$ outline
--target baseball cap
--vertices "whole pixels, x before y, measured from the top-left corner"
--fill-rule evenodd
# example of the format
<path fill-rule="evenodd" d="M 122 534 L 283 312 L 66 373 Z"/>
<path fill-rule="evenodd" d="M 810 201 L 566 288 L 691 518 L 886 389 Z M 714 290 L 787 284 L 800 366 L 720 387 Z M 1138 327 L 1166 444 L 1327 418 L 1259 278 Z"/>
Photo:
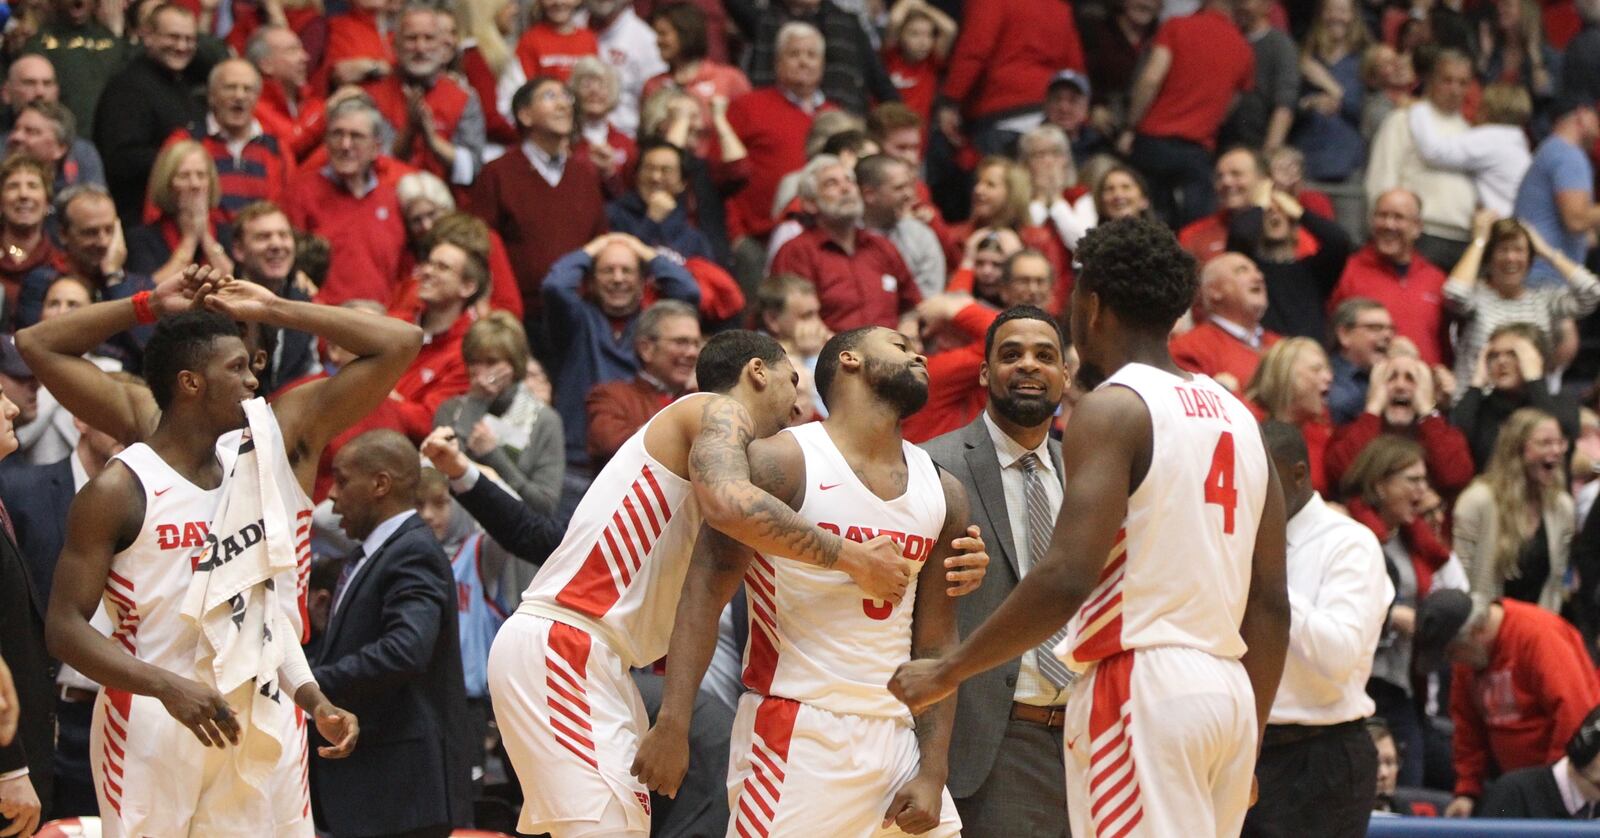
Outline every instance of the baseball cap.
<path fill-rule="evenodd" d="M 1552 104 L 1550 115 L 1552 123 L 1558 121 L 1573 112 L 1585 108 L 1596 109 L 1596 101 L 1575 94 L 1567 93 L 1557 97 Z"/>
<path fill-rule="evenodd" d="M 1047 93 L 1054 91 L 1060 85 L 1070 85 L 1078 88 L 1080 92 L 1087 96 L 1091 91 L 1090 83 L 1086 76 L 1074 69 L 1063 69 L 1054 74 L 1047 86 Z"/>
<path fill-rule="evenodd" d="M 1413 663 L 1416 670 L 1426 673 L 1435 671 L 1445 663 L 1448 648 L 1472 614 L 1472 599 L 1465 591 L 1446 589 L 1431 593 L 1418 607 L 1416 617 L 1416 628 L 1413 641 Z"/>
<path fill-rule="evenodd" d="M 15 379 L 31 379 L 35 377 L 16 348 L 12 335 L 0 335 L 0 373 Z"/>

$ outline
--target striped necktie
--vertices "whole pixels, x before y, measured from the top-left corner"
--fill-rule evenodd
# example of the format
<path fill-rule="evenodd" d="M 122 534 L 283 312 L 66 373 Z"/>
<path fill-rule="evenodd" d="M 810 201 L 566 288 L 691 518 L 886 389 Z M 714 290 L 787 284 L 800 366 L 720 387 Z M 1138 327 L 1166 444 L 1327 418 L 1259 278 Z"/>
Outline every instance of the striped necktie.
<path fill-rule="evenodd" d="M 1045 473 L 1038 455 L 1030 452 L 1018 461 L 1025 471 L 1026 503 L 1028 515 L 1028 562 L 1023 571 L 1024 575 L 1047 554 L 1059 509 L 1051 509 L 1044 483 Z M 1040 672 L 1051 684 L 1060 690 L 1078 678 L 1055 654 L 1054 649 L 1067 635 L 1070 622 L 1061 626 L 1051 637 L 1035 649 L 1035 659 Z"/>

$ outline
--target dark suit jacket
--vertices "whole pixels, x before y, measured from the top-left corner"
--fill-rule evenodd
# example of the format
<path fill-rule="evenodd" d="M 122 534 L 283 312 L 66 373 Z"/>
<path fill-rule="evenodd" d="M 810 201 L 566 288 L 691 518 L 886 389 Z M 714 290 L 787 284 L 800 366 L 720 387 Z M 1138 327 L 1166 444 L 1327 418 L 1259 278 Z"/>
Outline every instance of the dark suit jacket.
<path fill-rule="evenodd" d="M 1536 766 L 1510 772 L 1489 785 L 1474 813 L 1476 817 L 1490 818 L 1571 820 L 1572 816 L 1566 809 L 1551 766 Z"/>
<path fill-rule="evenodd" d="M 53 761 L 55 741 L 53 678 L 44 638 L 45 603 L 33 581 L 28 568 L 11 539 L 0 531 L 0 652 L 12 672 L 20 707 L 18 734 L 11 744 L 0 749 L 0 774 L 26 767 L 39 798 L 45 805 L 45 820 L 49 819 L 53 785 Z M 0 816 L 0 826 L 8 821 Z"/>
<path fill-rule="evenodd" d="M 325 827 L 340 838 L 398 833 L 435 825 L 471 826 L 471 735 L 467 730 L 466 699 L 450 562 L 422 518 L 413 515 L 374 553 L 349 582 L 340 607 L 333 616 L 312 661 L 314 675 L 330 701 L 355 713 L 362 724 L 361 742 L 346 760 L 314 759 L 313 792 Z"/>
<path fill-rule="evenodd" d="M 43 603 L 48 603 L 56 564 L 64 542 L 66 517 L 75 493 L 70 458 L 77 455 L 75 451 L 66 459 L 47 465 L 31 465 L 19 460 L 17 467 L 0 469 L 0 501 L 4 502 L 14 522 L 18 545 Z"/>
<path fill-rule="evenodd" d="M 488 536 L 507 551 L 518 558 L 540 566 L 560 543 L 565 534 L 566 522 L 533 511 L 521 499 L 481 474 L 472 489 L 453 496 L 483 528 Z"/>
<path fill-rule="evenodd" d="M 971 522 L 979 526 L 992 562 L 980 589 L 957 600 L 959 630 L 963 637 L 969 636 L 1010 594 L 1021 578 L 1015 539 L 1021 535 L 1012 533 L 996 450 L 981 414 L 969 424 L 922 444 L 935 463 L 968 488 Z M 951 752 L 963 756 L 951 761 L 947 787 L 954 798 L 965 798 L 975 793 L 989 775 L 1005 731 L 1015 693 L 1019 660 L 1015 659 L 965 682 L 959 689 Z M 1047 445 L 1057 474 L 1061 473 L 1060 444 L 1052 438 Z"/>

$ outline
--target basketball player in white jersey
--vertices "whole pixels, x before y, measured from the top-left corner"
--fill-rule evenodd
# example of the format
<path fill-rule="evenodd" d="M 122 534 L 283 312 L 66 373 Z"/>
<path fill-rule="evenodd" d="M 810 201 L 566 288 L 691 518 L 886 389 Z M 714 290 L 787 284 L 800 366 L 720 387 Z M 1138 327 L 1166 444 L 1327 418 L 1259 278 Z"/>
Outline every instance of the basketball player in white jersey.
<path fill-rule="evenodd" d="M 744 685 L 734 727 L 729 771 L 730 837 L 833 836 L 844 838 L 913 834 L 958 835 L 960 819 L 944 786 L 955 699 L 927 708 L 916 720 L 885 686 L 895 668 L 913 657 L 937 656 L 957 641 L 954 607 L 939 591 L 941 562 L 970 521 L 964 487 L 935 467 L 926 453 L 901 438 L 900 422 L 927 402 L 926 361 L 894 330 L 871 327 L 840 333 L 824 346 L 816 368 L 817 389 L 830 412 L 825 422 L 802 425 L 750 446 L 750 458 L 757 485 L 786 500 L 802 518 L 854 541 L 889 533 L 918 575 L 899 604 L 865 597 L 838 572 L 785 561 L 782 555 L 752 550 L 708 531 L 696 551 L 673 633 L 661 710 L 634 766 L 641 779 L 660 793 L 675 794 L 687 764 L 687 732 L 698 685 L 714 651 L 718 615 L 743 580 L 749 599 L 749 640 L 745 653 Z"/>
<path fill-rule="evenodd" d="M 233 769 L 229 743 L 238 744 L 240 729 L 226 698 L 194 679 L 197 629 L 179 615 L 195 562 L 220 501 L 223 476 L 238 452 L 244 402 L 255 394 L 251 357 L 235 321 L 309 331 L 354 351 L 359 358 L 306 394 L 287 393 L 275 407 L 286 450 L 262 454 L 293 469 L 300 501 L 291 505 L 298 537 L 309 524 L 306 497 L 322 446 L 384 399 L 420 345 L 420 332 L 409 324 L 344 309 L 282 300 L 259 286 L 193 269 L 141 300 L 99 303 L 18 334 L 18 342 L 41 380 L 77 416 L 128 443 L 126 450 L 74 498 L 46 630 L 53 652 L 104 687 L 98 700 L 91 750 L 104 829 L 110 836 L 312 835 L 302 747 L 286 747 L 266 793 L 256 792 Z M 142 305 L 146 317 L 165 315 L 146 349 L 147 395 L 109 380 L 78 354 L 136 323 Z M 357 735 L 356 720 L 327 700 L 302 662 L 280 672 L 280 685 L 332 744 L 320 752 L 334 758 L 348 753 Z M 96 632 L 87 621 L 102 599 L 117 626 L 110 639 Z M 284 742 L 304 733 L 296 712 Z"/>
<path fill-rule="evenodd" d="M 965 679 L 1035 647 L 1071 621 L 1055 652 L 1068 666 L 1085 672 L 1068 697 L 1064 736 L 1069 816 L 1076 836 L 1238 835 L 1251 799 L 1256 752 L 1282 671 L 1288 636 L 1284 500 L 1255 421 L 1244 405 L 1209 378 L 1180 371 L 1167 353 L 1167 334 L 1194 297 L 1194 266 L 1165 227 L 1141 219 L 1104 223 L 1080 241 L 1070 327 L 1081 356 L 1081 378 L 1094 390 L 1077 404 L 1062 444 L 1066 494 L 1048 554 L 980 628 L 943 659 L 911 662 L 896 673 L 891 687 L 914 711 L 946 697 Z"/>
<path fill-rule="evenodd" d="M 895 541 L 885 536 L 862 545 L 812 525 L 782 502 L 752 485 L 745 451 L 751 441 L 778 432 L 794 415 L 797 375 L 780 345 L 768 336 L 736 330 L 715 335 L 701 350 L 695 373 L 702 393 L 684 396 L 661 411 L 623 445 L 598 476 L 576 510 L 566 536 L 524 594 L 521 605 L 496 636 L 489 659 L 489 685 L 496 718 L 525 796 L 518 830 L 560 837 L 646 835 L 650 826 L 648 792 L 628 771 L 648 718 L 628 670 L 654 662 L 665 654 L 690 552 L 702 521 L 763 550 L 833 571 L 857 592 L 898 603 L 910 578 Z M 977 538 L 962 542 L 978 553 L 978 569 L 954 571 L 960 583 L 975 588 L 987 559 Z M 424 445 L 429 451 L 448 440 L 451 432 L 443 428 Z"/>

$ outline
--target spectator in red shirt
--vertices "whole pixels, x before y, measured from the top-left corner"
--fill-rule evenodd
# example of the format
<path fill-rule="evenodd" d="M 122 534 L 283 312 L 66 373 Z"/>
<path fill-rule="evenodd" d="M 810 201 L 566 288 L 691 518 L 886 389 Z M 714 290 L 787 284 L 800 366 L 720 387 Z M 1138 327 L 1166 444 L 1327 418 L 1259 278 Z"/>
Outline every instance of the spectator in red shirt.
<path fill-rule="evenodd" d="M 819 155 L 805 166 L 800 180 L 800 196 L 805 209 L 815 217 L 815 226 L 783 246 L 774 257 L 771 273 L 793 273 L 811 281 L 817 289 L 823 321 L 836 333 L 863 326 L 915 328 L 915 306 L 923 298 L 894 244 L 877 233 L 860 228 L 864 206 L 852 171 L 833 155 Z"/>
<path fill-rule="evenodd" d="M 902 0 L 892 8 L 881 57 L 891 82 L 900 94 L 903 103 L 926 121 L 930 119 L 939 81 L 958 31 L 956 23 L 947 15 L 924 0 Z"/>
<path fill-rule="evenodd" d="M 485 166 L 473 188 L 469 209 L 501 236 L 510 255 L 522 297 L 528 332 L 533 340 L 546 332 L 536 318 L 542 309 L 541 284 L 555 261 L 563 254 L 579 248 L 606 230 L 603 193 L 599 174 L 587 159 L 570 154 L 569 143 L 574 123 L 574 98 L 560 81 L 549 76 L 536 78 L 519 88 L 512 101 L 513 114 L 523 134 L 523 144 Z"/>
<path fill-rule="evenodd" d="M 573 66 L 581 57 L 598 55 L 598 40 L 592 31 L 578 25 L 574 16 L 580 0 L 537 0 L 541 19 L 525 31 L 517 45 L 516 54 L 526 76 L 530 80 L 543 76 L 553 77 L 565 83 L 570 76 Z"/>
<path fill-rule="evenodd" d="M 485 139 L 484 109 L 473 91 L 458 84 L 445 71 L 447 57 L 442 24 L 445 14 L 432 8 L 413 6 L 401 15 L 395 43 L 396 66 L 394 72 L 366 86 L 376 105 L 397 132 L 389 151 L 395 158 L 459 186 L 471 185 L 480 167 Z"/>
<path fill-rule="evenodd" d="M 1215 146 L 1217 134 L 1237 95 L 1254 87 L 1254 53 L 1233 22 L 1228 0 L 1208 0 L 1195 14 L 1166 21 L 1157 33 L 1142 70 L 1132 89 L 1126 126 L 1116 145 L 1149 180 L 1157 212 L 1173 226 L 1181 226 L 1212 212 L 1215 202 L 1210 181 L 1210 153 Z"/>
<path fill-rule="evenodd" d="M 947 264 L 960 264 L 965 245 L 975 232 L 986 229 L 993 231 L 1007 229 L 1015 232 L 1024 246 L 1038 249 L 1050 258 L 1057 275 L 1066 275 L 1070 268 L 1070 259 L 1062 241 L 1051 228 L 1033 224 L 1029 206 L 1034 186 L 1026 168 L 1006 157 L 990 156 L 979 163 L 972 191 L 971 212 L 968 220 L 945 227 L 942 234 L 945 246 Z"/>
<path fill-rule="evenodd" d="M 302 169 L 292 181 L 283 206 L 297 230 L 327 238 L 332 256 L 316 301 L 335 305 L 349 299 L 389 300 L 393 294 L 405 248 L 406 234 L 394 183 L 406 172 L 401 164 L 380 154 L 380 139 L 388 127 L 370 99 L 363 95 L 344 98 L 329 108 L 325 142 L 329 159 L 326 167 Z"/>
<path fill-rule="evenodd" d="M 1474 613 L 1470 595 L 1460 590 L 1441 590 L 1428 595 L 1417 610 L 1415 646 L 1417 672 L 1431 672 L 1447 661 L 1452 664 L 1450 715 L 1454 723 L 1453 758 L 1456 775 L 1454 798 L 1445 812 L 1446 817 L 1470 817 L 1493 769 L 1501 773 L 1557 761 L 1585 716 L 1600 700 L 1600 678 L 1577 630 L 1560 617 L 1530 604 L 1507 599 L 1491 603 L 1486 610 Z"/>
<path fill-rule="evenodd" d="M 244 54 L 262 76 L 261 93 L 255 108 L 255 114 L 265 132 L 273 135 L 286 144 L 296 161 L 304 160 L 319 147 L 323 134 L 325 103 L 308 82 L 309 57 L 299 37 L 288 26 L 269 24 L 260 28 L 247 43 Z"/>
<path fill-rule="evenodd" d="M 1351 297 L 1371 298 L 1382 304 L 1392 317 L 1396 334 L 1408 338 L 1416 345 L 1421 358 L 1431 366 L 1448 361 L 1448 320 L 1443 310 L 1443 287 L 1447 279 L 1445 273 L 1421 255 L 1414 247 L 1422 232 L 1420 199 L 1408 190 L 1394 189 L 1379 196 L 1372 211 L 1370 243 L 1351 257 L 1328 302 L 1330 310 Z"/>
<path fill-rule="evenodd" d="M 640 368 L 633 379 L 601 382 L 590 390 L 585 400 L 587 419 L 587 447 L 593 470 L 601 470 L 622 445 L 660 410 L 685 393 L 693 376 L 702 340 L 698 315 L 694 307 L 678 300 L 663 299 L 650 306 L 639 317 L 634 346 Z"/>
<path fill-rule="evenodd" d="M 328 18 L 328 40 L 321 67 L 313 84 L 320 90 L 329 90 L 348 84 L 357 84 L 381 78 L 393 71 L 395 60 L 392 40 L 395 22 L 389 12 L 387 0 L 356 0 L 345 13 Z"/>
<path fill-rule="evenodd" d="M 1326 450 L 1325 461 L 1328 485 L 1337 487 L 1362 449 L 1381 434 L 1391 434 L 1415 440 L 1422 446 L 1430 483 L 1448 504 L 1474 477 L 1473 459 L 1466 437 L 1438 412 L 1432 371 L 1418 359 L 1402 356 L 1377 361 L 1372 370 L 1365 411 L 1356 418 L 1334 430 Z"/>
<path fill-rule="evenodd" d="M 757 89 L 731 102 L 727 118 L 748 151 L 750 177 L 743 189 L 729 199 L 727 218 L 729 237 L 736 245 L 742 236 L 762 240 L 777 226 L 771 210 L 780 180 L 788 173 L 806 165 L 805 140 L 817 112 L 836 109 L 824 99 L 820 87 L 825 46 L 820 32 L 809 24 L 794 22 L 785 25 L 778 33 L 774 86 Z"/>
<path fill-rule="evenodd" d="M 1060 0 L 987 0 L 965 6 L 961 27 L 941 94 L 951 104 L 938 111 L 939 128 L 948 135 L 953 133 L 957 107 L 978 152 L 985 154 L 1006 153 L 1022 131 L 1038 123 L 1034 118 L 1041 113 L 1046 90 L 1053 75 L 1063 69 L 1085 70 L 1085 63 L 1071 5 Z"/>
<path fill-rule="evenodd" d="M 220 208 L 224 219 L 230 221 L 243 207 L 260 200 L 277 201 L 296 170 L 295 160 L 284 139 L 268 131 L 254 115 L 264 82 L 253 65 L 242 59 L 230 59 L 219 63 L 210 73 L 207 90 L 208 111 L 202 120 L 176 130 L 167 140 L 168 145 L 183 139 L 197 141 L 210 155 L 217 170 L 220 190 Z"/>
<path fill-rule="evenodd" d="M 459 62 L 462 74 L 477 95 L 485 117 L 487 141 L 498 146 L 512 146 L 518 141 L 518 133 L 514 124 L 501 109 L 500 85 L 505 84 L 511 91 L 526 80 L 507 40 L 512 34 L 521 6 L 509 0 L 467 0 L 457 5 L 458 26 L 464 33 Z"/>
<path fill-rule="evenodd" d="M 1266 284 L 1262 273 L 1247 256 L 1228 252 L 1206 264 L 1201 270 L 1201 300 L 1206 319 L 1189 331 L 1171 341 L 1170 348 L 1175 362 L 1184 369 L 1208 375 L 1235 392 L 1239 392 L 1255 373 L 1262 352 L 1277 342 L 1279 336 L 1264 329 L 1259 323 L 1267 308 Z"/>
<path fill-rule="evenodd" d="M 399 407 L 404 433 L 416 440 L 423 438 L 431 431 L 438 406 L 449 398 L 467 392 L 471 380 L 461 352 L 461 342 L 474 320 L 472 307 L 488 289 L 489 277 L 484 254 L 469 251 L 451 242 L 442 242 L 434 246 L 426 261 L 417 266 L 418 292 L 416 304 L 405 310 L 391 310 L 390 315 L 418 324 L 424 331 L 423 347 L 417 357 L 395 386 L 394 393 L 402 403 Z"/>

